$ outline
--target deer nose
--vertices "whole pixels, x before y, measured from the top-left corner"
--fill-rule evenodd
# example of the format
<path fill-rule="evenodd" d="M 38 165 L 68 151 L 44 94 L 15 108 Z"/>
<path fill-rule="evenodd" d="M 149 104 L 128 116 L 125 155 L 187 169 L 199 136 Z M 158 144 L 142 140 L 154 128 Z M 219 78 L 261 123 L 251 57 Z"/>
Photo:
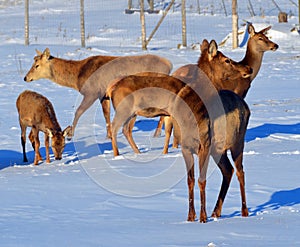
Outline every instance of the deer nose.
<path fill-rule="evenodd" d="M 252 67 L 250 67 L 249 72 L 251 75 L 253 72 L 253 71 Z"/>
<path fill-rule="evenodd" d="M 278 49 L 279 47 L 278 43 L 277 45 L 276 43 L 272 49 L 274 51 Z"/>
<path fill-rule="evenodd" d="M 27 81 L 26 75 L 24 78 L 24 81 Z"/>

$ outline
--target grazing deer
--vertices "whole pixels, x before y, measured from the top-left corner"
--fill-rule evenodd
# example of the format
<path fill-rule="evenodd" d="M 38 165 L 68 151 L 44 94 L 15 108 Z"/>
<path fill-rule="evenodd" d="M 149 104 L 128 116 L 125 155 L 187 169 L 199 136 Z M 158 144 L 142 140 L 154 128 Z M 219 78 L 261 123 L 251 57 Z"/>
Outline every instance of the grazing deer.
<path fill-rule="evenodd" d="M 39 151 L 40 144 L 39 137 L 39 131 L 44 132 L 45 136 L 46 160 L 47 163 L 50 163 L 49 148 L 49 136 L 51 139 L 51 146 L 56 160 L 61 160 L 65 144 L 65 137 L 71 129 L 70 125 L 64 130 L 62 131 L 60 126 L 57 121 L 53 106 L 49 100 L 45 97 L 33 91 L 26 90 L 21 93 L 17 99 L 16 104 L 19 115 L 19 122 L 21 129 L 21 141 L 23 152 L 23 161 L 26 162 L 28 161 L 26 155 L 25 147 L 26 139 L 26 127 L 32 127 L 31 131 L 29 135 L 29 139 L 35 152 L 34 165 L 38 165 L 38 161 L 43 161 Z"/>
<path fill-rule="evenodd" d="M 194 205 L 194 186 L 195 182 L 194 171 L 194 161 L 193 154 L 197 155 L 199 159 L 199 167 L 200 175 L 198 181 L 201 201 L 200 222 L 207 222 L 205 191 L 206 183 L 206 175 L 208 163 L 208 156 L 211 155 L 222 172 L 223 179 L 217 202 L 212 215 L 214 217 L 220 217 L 222 207 L 234 170 L 227 156 L 227 150 L 230 150 L 236 169 L 236 173 L 239 181 L 242 201 L 242 216 L 248 216 L 248 210 L 246 204 L 245 186 L 243 166 L 242 162 L 243 158 L 244 138 L 250 114 L 250 110 L 244 100 L 237 95 L 230 91 L 221 91 L 217 93 L 214 87 L 210 85 L 209 80 L 201 70 L 194 72 L 194 77 L 189 85 L 186 84 L 177 78 L 170 76 L 157 76 L 156 74 L 145 76 L 137 76 L 135 75 L 123 78 L 110 87 L 107 92 L 111 99 L 115 110 L 115 114 L 112 124 L 112 143 L 115 156 L 119 154 L 117 146 L 117 133 L 119 128 L 128 122 L 137 115 L 143 115 L 147 117 L 154 117 L 160 115 L 172 115 L 178 124 L 181 131 L 181 139 L 182 151 L 186 166 L 187 172 L 187 179 L 189 195 L 189 204 L 188 221 L 194 221 L 196 217 Z"/>
<path fill-rule="evenodd" d="M 252 73 L 248 76 L 242 73 L 234 73 L 236 70 L 231 69 L 226 62 L 226 57 L 218 49 L 216 42 L 213 39 L 209 44 L 207 40 L 204 39 L 200 47 L 201 51 L 201 55 L 198 61 L 197 65 L 209 78 L 216 88 L 218 90 L 231 90 L 243 98 L 245 98 L 251 85 L 251 83 L 259 72 L 262 62 L 264 52 L 271 50 L 272 51 L 276 51 L 280 47 L 266 36 L 266 32 L 272 28 L 270 26 L 256 33 L 252 24 L 250 24 L 247 31 L 249 32 L 250 36 L 249 40 L 248 40 L 246 53 L 244 57 L 240 62 L 236 63 L 236 69 L 239 66 L 248 66 L 252 69 Z M 154 135 L 159 137 L 164 120 L 165 122 L 165 132 L 166 138 L 163 152 L 164 154 L 168 153 L 168 149 L 169 141 L 172 129 L 172 121 L 167 117 L 161 117 Z M 172 75 L 181 79 L 189 76 L 195 68 L 196 65 L 191 64 L 178 68 Z M 178 140 L 174 137 L 173 147 L 178 147 Z M 221 59 L 226 63 L 220 63 Z"/>
<path fill-rule="evenodd" d="M 142 72 L 157 72 L 169 74 L 172 68 L 172 65 L 170 61 L 164 58 L 151 54 L 136 56 L 117 57 L 113 56 L 94 56 L 81 60 L 77 61 L 61 59 L 50 55 L 50 51 L 47 47 L 44 52 L 36 51 L 38 55 L 34 57 L 34 63 L 24 78 L 25 81 L 29 82 L 43 78 L 51 80 L 60 85 L 72 88 L 78 91 L 83 95 L 83 99 L 79 107 L 77 108 L 70 133 L 68 135 L 69 139 L 73 136 L 75 128 L 80 117 L 98 98 L 101 102 L 104 115 L 106 121 L 107 135 L 110 139 L 111 134 L 110 125 L 110 104 L 109 99 L 105 98 L 105 92 L 110 82 L 117 78 Z"/>

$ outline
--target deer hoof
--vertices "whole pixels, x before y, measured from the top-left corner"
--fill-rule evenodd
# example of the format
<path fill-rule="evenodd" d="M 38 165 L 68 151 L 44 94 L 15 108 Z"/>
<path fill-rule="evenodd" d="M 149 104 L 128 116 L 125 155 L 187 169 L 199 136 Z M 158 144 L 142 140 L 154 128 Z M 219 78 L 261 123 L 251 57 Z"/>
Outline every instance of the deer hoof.
<path fill-rule="evenodd" d="M 195 212 L 189 212 L 188 216 L 187 221 L 192 222 L 194 222 L 195 221 L 197 217 Z"/>
<path fill-rule="evenodd" d="M 242 208 L 242 212 L 241 212 L 243 217 L 248 217 L 249 213 L 248 214 L 248 209 L 246 208 Z"/>

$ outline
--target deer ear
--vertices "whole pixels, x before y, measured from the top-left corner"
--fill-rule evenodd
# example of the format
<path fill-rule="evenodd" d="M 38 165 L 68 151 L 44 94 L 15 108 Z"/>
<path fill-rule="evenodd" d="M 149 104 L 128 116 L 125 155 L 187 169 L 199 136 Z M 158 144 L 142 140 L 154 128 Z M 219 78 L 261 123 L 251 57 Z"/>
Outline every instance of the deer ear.
<path fill-rule="evenodd" d="M 215 40 L 211 40 L 211 42 L 210 42 L 208 50 L 210 58 L 211 59 L 217 55 L 218 48 L 217 44 Z"/>
<path fill-rule="evenodd" d="M 46 129 L 46 133 L 51 139 L 53 136 L 53 134 L 51 130 L 47 128 Z"/>
<path fill-rule="evenodd" d="M 63 136 L 65 137 L 70 134 L 71 130 L 72 132 L 72 128 L 73 127 L 70 126 L 66 127 L 63 131 Z"/>
<path fill-rule="evenodd" d="M 44 55 L 46 59 L 49 59 L 50 55 L 50 51 L 49 48 L 46 48 L 43 53 L 43 57 Z"/>
<path fill-rule="evenodd" d="M 38 56 L 41 56 L 42 54 L 42 52 L 36 49 L 37 50 L 35 50 Z"/>
<path fill-rule="evenodd" d="M 268 26 L 268 27 L 260 31 L 259 33 L 266 34 L 266 32 L 270 30 L 271 28 L 271 26 Z"/>
<path fill-rule="evenodd" d="M 252 24 L 249 24 L 248 28 L 248 32 L 250 35 L 251 38 L 254 34 L 255 36 L 255 30 Z"/>
<path fill-rule="evenodd" d="M 209 45 L 209 41 L 208 43 L 207 39 L 204 39 L 201 44 L 200 47 L 201 53 L 203 53 L 207 48 L 208 50 Z"/>

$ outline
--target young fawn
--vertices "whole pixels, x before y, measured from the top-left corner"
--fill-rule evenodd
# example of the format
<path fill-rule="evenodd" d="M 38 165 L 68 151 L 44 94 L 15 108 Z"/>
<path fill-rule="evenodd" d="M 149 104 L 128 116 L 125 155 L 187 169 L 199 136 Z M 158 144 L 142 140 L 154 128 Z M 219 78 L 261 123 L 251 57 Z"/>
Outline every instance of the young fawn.
<path fill-rule="evenodd" d="M 49 147 L 49 136 L 51 139 L 51 146 L 56 160 L 61 160 L 65 144 L 65 138 L 71 129 L 70 125 L 64 130 L 62 131 L 60 126 L 57 121 L 53 106 L 49 100 L 45 97 L 33 91 L 26 90 L 20 94 L 16 102 L 17 109 L 19 114 L 19 122 L 21 129 L 21 141 L 23 152 L 23 161 L 26 162 L 28 161 L 26 155 L 25 149 L 26 137 L 26 128 L 31 126 L 31 131 L 29 135 L 29 139 L 35 152 L 34 165 L 38 165 L 38 162 L 43 160 L 39 151 L 40 144 L 39 137 L 39 131 L 44 132 L 45 136 L 46 158 L 46 162 L 50 164 Z"/>

